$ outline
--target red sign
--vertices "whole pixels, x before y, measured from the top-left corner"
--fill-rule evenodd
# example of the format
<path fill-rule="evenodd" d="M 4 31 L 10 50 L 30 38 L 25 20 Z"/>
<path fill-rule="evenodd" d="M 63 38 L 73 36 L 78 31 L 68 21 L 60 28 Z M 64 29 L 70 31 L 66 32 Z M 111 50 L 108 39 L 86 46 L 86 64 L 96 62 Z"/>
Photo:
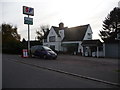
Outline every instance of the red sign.
<path fill-rule="evenodd" d="M 34 16 L 34 8 L 23 6 L 23 14 Z"/>
<path fill-rule="evenodd" d="M 23 57 L 26 57 L 24 58 L 28 57 L 28 50 L 27 49 L 23 49 Z"/>

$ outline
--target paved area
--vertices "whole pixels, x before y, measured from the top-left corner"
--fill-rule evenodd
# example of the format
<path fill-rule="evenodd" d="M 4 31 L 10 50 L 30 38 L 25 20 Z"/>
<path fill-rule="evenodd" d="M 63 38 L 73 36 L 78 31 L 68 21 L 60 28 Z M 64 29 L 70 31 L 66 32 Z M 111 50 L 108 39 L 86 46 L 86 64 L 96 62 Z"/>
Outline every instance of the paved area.
<path fill-rule="evenodd" d="M 118 83 L 118 78 L 119 78 L 118 76 L 119 72 L 117 72 L 119 64 L 118 65 L 118 60 L 116 59 L 111 59 L 99 58 L 85 57 L 69 55 L 58 55 L 58 56 L 57 60 L 46 60 L 38 58 L 21 58 L 20 56 L 16 55 L 15 55 L 11 57 L 11 55 L 7 55 L 7 58 L 10 57 L 9 59 L 12 60 L 23 61 L 27 63 L 31 63 L 39 66 L 46 67 L 50 68 L 57 69 L 73 73 L 83 75 L 90 77 L 91 77 L 107 81 L 111 82 Z M 4 59 L 5 58 L 3 54 Z"/>

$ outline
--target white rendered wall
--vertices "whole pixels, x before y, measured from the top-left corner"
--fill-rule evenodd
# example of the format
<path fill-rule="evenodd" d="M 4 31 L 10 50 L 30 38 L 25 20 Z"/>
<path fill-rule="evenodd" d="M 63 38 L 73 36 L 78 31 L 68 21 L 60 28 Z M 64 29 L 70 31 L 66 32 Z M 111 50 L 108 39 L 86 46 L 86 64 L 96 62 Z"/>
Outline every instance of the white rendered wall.
<path fill-rule="evenodd" d="M 60 51 L 61 47 L 61 38 L 59 37 L 58 36 L 53 28 L 51 28 L 49 33 L 47 37 L 47 42 L 42 44 L 49 47 L 52 45 L 56 46 L 55 47 L 55 50 Z M 50 36 L 55 36 L 55 42 L 51 42 L 49 41 L 49 37 L 52 37 Z"/>
<path fill-rule="evenodd" d="M 61 42 L 63 40 L 64 36 L 64 30 L 59 30 L 59 34 L 61 38 Z"/>
<path fill-rule="evenodd" d="M 90 25 L 89 25 L 85 35 L 83 40 L 92 40 L 92 35 L 93 33 L 91 28 Z M 92 33 L 91 34 L 89 37 L 88 33 Z"/>

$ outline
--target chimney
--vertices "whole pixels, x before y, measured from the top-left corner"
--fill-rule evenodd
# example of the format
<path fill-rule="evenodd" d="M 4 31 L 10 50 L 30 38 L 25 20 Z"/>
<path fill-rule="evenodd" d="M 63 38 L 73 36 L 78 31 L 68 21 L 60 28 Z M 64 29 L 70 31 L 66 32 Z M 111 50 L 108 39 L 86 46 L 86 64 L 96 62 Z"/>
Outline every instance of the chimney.
<path fill-rule="evenodd" d="M 64 28 L 64 23 L 60 22 L 62 23 L 59 23 L 59 28 L 62 29 Z"/>

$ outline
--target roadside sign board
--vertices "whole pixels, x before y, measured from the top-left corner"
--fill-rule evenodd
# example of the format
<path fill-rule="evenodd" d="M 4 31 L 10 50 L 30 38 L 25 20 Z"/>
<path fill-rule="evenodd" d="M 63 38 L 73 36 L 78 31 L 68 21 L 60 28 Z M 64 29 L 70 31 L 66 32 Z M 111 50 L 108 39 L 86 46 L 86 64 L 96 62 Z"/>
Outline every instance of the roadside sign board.
<path fill-rule="evenodd" d="M 28 15 L 28 17 L 24 17 L 24 24 L 27 24 L 28 26 L 28 55 L 30 55 L 30 25 L 33 25 L 33 18 L 29 18 L 29 15 L 34 16 L 34 8 L 29 7 L 25 6 L 23 6 L 23 14 Z M 23 52 L 26 53 L 26 51 Z"/>
<path fill-rule="evenodd" d="M 24 24 L 34 25 L 33 24 L 33 18 L 25 17 L 24 18 Z"/>
<path fill-rule="evenodd" d="M 23 14 L 34 16 L 34 8 L 28 7 L 27 6 L 23 6 Z"/>

